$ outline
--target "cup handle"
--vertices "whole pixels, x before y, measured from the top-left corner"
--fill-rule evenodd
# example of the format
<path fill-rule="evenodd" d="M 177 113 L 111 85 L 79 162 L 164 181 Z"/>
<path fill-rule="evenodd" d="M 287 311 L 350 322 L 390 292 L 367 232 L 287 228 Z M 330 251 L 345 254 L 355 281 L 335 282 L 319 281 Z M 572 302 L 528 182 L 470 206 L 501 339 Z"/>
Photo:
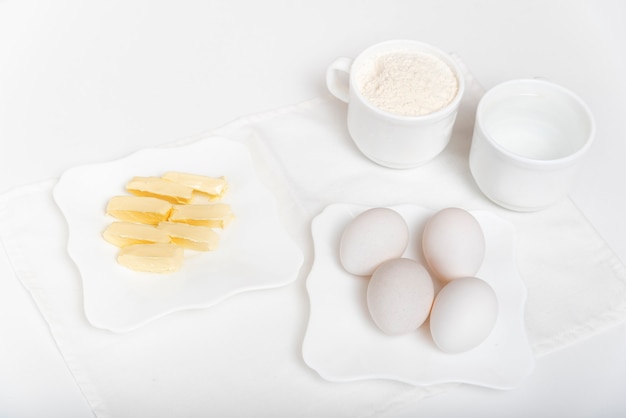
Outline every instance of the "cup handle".
<path fill-rule="evenodd" d="M 328 90 L 337 98 L 347 103 L 349 99 L 349 79 L 350 71 L 353 60 L 351 58 L 343 57 L 339 57 L 327 68 L 326 75 L 326 82 Z"/>

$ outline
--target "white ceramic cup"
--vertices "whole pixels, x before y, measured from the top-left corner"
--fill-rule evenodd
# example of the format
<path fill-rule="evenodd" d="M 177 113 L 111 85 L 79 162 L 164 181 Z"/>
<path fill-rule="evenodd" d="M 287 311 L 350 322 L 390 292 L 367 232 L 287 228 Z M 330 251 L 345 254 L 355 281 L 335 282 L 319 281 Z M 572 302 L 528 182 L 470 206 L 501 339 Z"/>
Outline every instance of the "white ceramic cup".
<path fill-rule="evenodd" d="M 591 111 L 579 97 L 565 88 L 550 82 L 536 79 L 523 79 L 505 82 L 492 88 L 481 98 L 477 110 L 469 160 L 471 172 L 481 191 L 494 202 L 508 209 L 520 211 L 533 211 L 543 209 L 559 201 L 568 195 L 574 184 L 582 162 L 594 139 L 595 125 Z"/>
<path fill-rule="evenodd" d="M 442 151 L 449 142 L 459 106 L 464 90 L 464 78 L 459 66 L 452 57 L 435 47 L 419 42 L 408 40 L 393 40 L 374 45 L 362 52 L 354 59 L 343 57 L 337 59 L 327 68 L 326 81 L 329 91 L 337 98 L 348 103 L 347 124 L 350 135 L 360 151 L 371 160 L 383 166 L 400 169 L 416 167 L 430 161 Z M 405 53 L 415 52 L 435 56 L 445 63 L 453 72 L 457 80 L 457 92 L 451 102 L 441 109 L 425 115 L 415 116 L 407 116 L 390 112 L 374 106 L 360 91 L 361 80 L 367 73 L 373 71 L 377 58 L 386 53 Z"/>

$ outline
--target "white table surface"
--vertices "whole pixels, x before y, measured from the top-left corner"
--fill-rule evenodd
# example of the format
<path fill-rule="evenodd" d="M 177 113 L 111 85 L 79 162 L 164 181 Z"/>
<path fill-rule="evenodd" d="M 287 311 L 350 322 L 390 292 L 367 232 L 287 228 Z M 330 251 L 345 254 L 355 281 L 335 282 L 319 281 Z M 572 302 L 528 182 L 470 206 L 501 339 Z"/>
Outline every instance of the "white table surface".
<path fill-rule="evenodd" d="M 372 43 L 393 38 L 419 39 L 458 54 L 486 89 L 504 80 L 525 77 L 544 77 L 574 90 L 590 105 L 597 119 L 597 141 L 572 198 L 619 257 L 626 262 L 626 191 L 622 183 L 626 175 L 626 112 L 626 1 L 572 1 L 394 1 L 329 0 L 307 1 L 77 1 L 0 0 L 0 193 L 17 186 L 57 176 L 72 166 L 118 158 L 138 149 L 178 140 L 223 125 L 238 117 L 280 107 L 325 94 L 324 68 L 337 56 L 353 56 Z M 392 416 L 479 416 L 483 417 L 522 416 L 626 416 L 626 323 L 538 360 L 533 374 L 516 390 L 503 392 L 465 386 L 412 404 Z M 46 324 L 26 290 L 15 277 L 0 277 L 0 417 L 89 417 L 93 415 L 67 369 Z M 0 253 L 0 267 L 8 268 L 5 255 Z"/>

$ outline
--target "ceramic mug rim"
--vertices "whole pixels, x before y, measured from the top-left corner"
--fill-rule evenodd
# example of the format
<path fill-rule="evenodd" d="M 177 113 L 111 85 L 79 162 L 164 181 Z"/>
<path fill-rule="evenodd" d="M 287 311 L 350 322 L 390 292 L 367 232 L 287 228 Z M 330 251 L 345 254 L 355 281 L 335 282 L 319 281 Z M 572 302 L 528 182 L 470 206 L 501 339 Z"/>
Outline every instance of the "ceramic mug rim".
<path fill-rule="evenodd" d="M 596 127 L 592 112 L 586 103 L 576 94 L 570 90 L 560 85 L 546 80 L 526 78 L 522 79 L 509 80 L 498 84 L 486 92 L 480 100 L 476 112 L 475 129 L 479 130 L 482 137 L 504 157 L 511 161 L 523 166 L 541 169 L 546 169 L 557 168 L 567 166 L 575 162 L 588 151 L 594 141 Z M 561 157 L 542 159 L 525 156 L 510 150 L 504 146 L 489 133 L 482 122 L 485 117 L 485 107 L 488 106 L 488 100 L 500 91 L 516 85 L 528 85 L 532 88 L 549 89 L 567 98 L 579 108 L 580 114 L 586 116 L 589 127 L 588 133 L 584 139 L 584 143 L 573 152 Z"/>

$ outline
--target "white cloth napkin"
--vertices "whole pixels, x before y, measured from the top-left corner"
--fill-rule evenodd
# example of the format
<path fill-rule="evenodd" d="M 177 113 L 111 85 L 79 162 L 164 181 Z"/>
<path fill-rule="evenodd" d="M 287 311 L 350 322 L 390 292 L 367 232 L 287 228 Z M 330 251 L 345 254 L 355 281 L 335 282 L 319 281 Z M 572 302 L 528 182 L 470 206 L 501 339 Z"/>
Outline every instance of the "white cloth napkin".
<path fill-rule="evenodd" d="M 346 106 L 329 96 L 259 115 L 243 118 L 204 136 L 221 135 L 248 145 L 260 176 L 277 197 L 285 226 L 305 253 L 305 263 L 296 282 L 282 288 L 238 294 L 208 309 L 184 311 L 168 315 L 129 333 L 117 334 L 91 327 L 83 312 L 81 279 L 66 251 L 67 226 L 51 195 L 54 179 L 20 188 L 0 196 L 0 236 L 17 277 L 30 292 L 46 320 L 70 371 L 98 417 L 244 416 L 267 417 L 316 416 L 376 416 L 443 387 L 418 388 L 392 381 L 374 380 L 346 383 L 326 382 L 303 362 L 301 348 L 309 310 L 305 281 L 313 259 L 310 222 L 327 204 L 340 202 L 371 205 L 415 204 L 434 209 L 455 205 L 471 209 L 488 209 L 514 223 L 518 233 L 518 267 L 528 290 L 526 322 L 531 343 L 537 355 L 564 347 L 626 319 L 626 270 L 569 199 L 543 212 L 524 214 L 510 212 L 494 206 L 482 196 L 472 181 L 467 162 L 475 105 L 483 91 L 468 74 L 466 94 L 451 144 L 436 160 L 420 168 L 399 171 L 382 168 L 366 160 L 353 145 L 345 127 Z"/>

